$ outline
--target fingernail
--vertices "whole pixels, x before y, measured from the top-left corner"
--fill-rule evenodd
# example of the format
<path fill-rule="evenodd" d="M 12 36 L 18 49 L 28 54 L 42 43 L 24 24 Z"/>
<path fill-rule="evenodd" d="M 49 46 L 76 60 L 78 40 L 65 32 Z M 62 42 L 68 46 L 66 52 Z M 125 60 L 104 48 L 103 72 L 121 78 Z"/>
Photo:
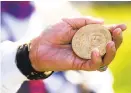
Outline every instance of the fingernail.
<path fill-rule="evenodd" d="M 122 36 L 121 28 L 118 32 L 117 30 L 117 35 Z"/>
<path fill-rule="evenodd" d="M 120 24 L 122 28 L 122 30 L 126 30 L 127 28 L 128 27 L 124 24 Z"/>
<path fill-rule="evenodd" d="M 110 46 L 114 51 L 115 49 L 115 45 L 113 41 L 111 41 Z"/>
<path fill-rule="evenodd" d="M 94 54 L 97 58 L 99 55 L 99 49 L 98 48 L 94 48 L 93 51 Z"/>
<path fill-rule="evenodd" d="M 114 44 L 114 43 L 115 42 L 111 41 L 109 43 L 111 48 Z"/>
<path fill-rule="evenodd" d="M 115 30 L 117 34 L 121 34 L 120 33 L 122 30 L 119 28 L 118 28 Z"/>

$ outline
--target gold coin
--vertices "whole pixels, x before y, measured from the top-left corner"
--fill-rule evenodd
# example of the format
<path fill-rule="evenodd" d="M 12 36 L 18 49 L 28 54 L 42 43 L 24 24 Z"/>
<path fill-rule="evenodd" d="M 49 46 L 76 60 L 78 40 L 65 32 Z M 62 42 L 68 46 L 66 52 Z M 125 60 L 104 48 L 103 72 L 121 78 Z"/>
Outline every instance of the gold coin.
<path fill-rule="evenodd" d="M 79 29 L 75 34 L 72 40 L 72 48 L 76 55 L 82 58 L 87 59 L 91 59 L 91 53 L 94 48 L 97 48 L 99 51 L 101 56 L 103 56 L 106 52 L 106 46 L 108 42 L 112 40 L 111 34 L 110 34 L 109 30 L 105 27 L 99 24 L 89 24 L 91 25 L 87 25 Z"/>

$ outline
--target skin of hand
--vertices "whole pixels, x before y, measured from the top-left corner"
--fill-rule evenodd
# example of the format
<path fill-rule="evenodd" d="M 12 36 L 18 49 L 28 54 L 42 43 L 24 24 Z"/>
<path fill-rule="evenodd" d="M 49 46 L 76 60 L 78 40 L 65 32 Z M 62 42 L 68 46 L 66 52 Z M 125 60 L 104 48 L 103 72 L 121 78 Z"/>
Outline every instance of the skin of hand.
<path fill-rule="evenodd" d="M 108 28 L 112 35 L 113 40 L 108 43 L 106 47 L 106 53 L 104 57 L 102 58 L 100 55 L 98 50 L 94 50 L 91 55 L 91 59 L 90 60 L 86 60 L 79 57 L 74 53 L 71 46 L 71 42 L 73 37 L 77 30 L 86 25 L 91 24 L 103 24 L 103 20 L 91 17 L 83 17 L 81 18 L 65 18 L 63 19 L 59 22 L 49 27 L 44 31 L 37 37 L 31 41 L 30 48 L 29 57 L 31 61 L 31 63 L 34 69 L 38 71 L 55 71 L 74 70 L 80 70 L 91 71 L 100 70 L 98 69 L 102 66 L 108 66 L 116 55 L 116 51 L 119 47 L 122 42 L 122 30 L 123 32 L 126 28 L 127 27 L 123 24 L 121 24 L 106 26 Z"/>

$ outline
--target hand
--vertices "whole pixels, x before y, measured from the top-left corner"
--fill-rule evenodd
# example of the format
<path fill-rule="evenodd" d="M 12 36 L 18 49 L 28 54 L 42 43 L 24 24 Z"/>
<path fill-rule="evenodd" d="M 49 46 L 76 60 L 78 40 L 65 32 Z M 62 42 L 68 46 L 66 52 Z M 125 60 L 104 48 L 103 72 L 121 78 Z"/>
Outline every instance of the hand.
<path fill-rule="evenodd" d="M 41 35 L 31 41 L 31 47 L 29 55 L 33 68 L 39 71 L 55 71 L 74 70 L 81 70 L 92 71 L 97 70 L 101 67 L 99 66 L 108 66 L 111 62 L 115 56 L 116 50 L 120 45 L 122 42 L 122 31 L 126 29 L 126 26 L 122 24 L 116 25 L 107 26 L 107 27 L 110 31 L 112 33 L 113 41 L 112 41 L 107 44 L 106 51 L 107 51 L 106 54 L 102 60 L 101 56 L 100 56 L 98 51 L 93 51 L 91 56 L 91 60 L 86 60 L 76 56 L 72 50 L 71 44 L 70 44 L 73 37 L 77 30 L 86 25 L 91 24 L 103 24 L 103 21 L 95 18 L 90 17 L 88 18 L 77 18 L 67 19 L 69 18 L 64 19 L 52 26 L 51 26 L 44 31 Z"/>
<path fill-rule="evenodd" d="M 109 42 L 107 45 L 106 50 L 106 54 L 103 59 L 103 61 L 101 65 L 101 67 L 107 66 L 108 68 L 108 66 L 114 58 L 117 50 L 120 46 L 123 40 L 122 33 L 122 31 L 126 30 L 126 25 L 124 24 L 116 24 L 112 25 L 107 25 L 109 26 L 105 25 L 105 27 L 107 27 L 110 32 L 111 32 L 113 41 Z M 97 69 L 100 71 L 102 70 Z"/>

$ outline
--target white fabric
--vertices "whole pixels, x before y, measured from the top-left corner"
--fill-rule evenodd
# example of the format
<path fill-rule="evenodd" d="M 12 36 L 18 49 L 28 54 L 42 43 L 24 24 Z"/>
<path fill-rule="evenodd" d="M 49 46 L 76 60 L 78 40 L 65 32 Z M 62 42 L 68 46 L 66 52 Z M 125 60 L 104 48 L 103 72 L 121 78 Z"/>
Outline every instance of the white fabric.
<path fill-rule="evenodd" d="M 2 92 L 0 93 L 16 93 L 16 91 L 17 91 L 24 80 L 28 80 L 27 79 L 18 69 L 15 63 L 15 58 L 16 52 L 18 45 L 18 44 L 8 41 L 6 41 L 0 44 L 0 49 L 1 55 L 0 57 L 1 61 L 0 65 L 1 63 L 1 85 L 2 83 L 1 88 Z"/>
<path fill-rule="evenodd" d="M 81 76 L 82 76 L 84 81 L 89 89 L 96 91 L 96 93 L 114 93 L 112 86 L 113 84 L 113 78 L 112 74 L 109 70 L 108 68 L 107 70 L 103 72 L 95 71 L 90 72 L 86 71 L 81 71 Z"/>
<path fill-rule="evenodd" d="M 67 80 L 71 82 L 71 83 L 76 85 L 77 84 L 84 84 L 86 88 L 92 90 L 97 93 L 114 93 L 113 90 L 112 86 L 113 80 L 112 74 L 109 70 L 108 68 L 107 71 L 103 72 L 95 71 L 78 71 L 80 72 L 74 71 L 66 71 L 65 76 L 67 79 Z"/>

